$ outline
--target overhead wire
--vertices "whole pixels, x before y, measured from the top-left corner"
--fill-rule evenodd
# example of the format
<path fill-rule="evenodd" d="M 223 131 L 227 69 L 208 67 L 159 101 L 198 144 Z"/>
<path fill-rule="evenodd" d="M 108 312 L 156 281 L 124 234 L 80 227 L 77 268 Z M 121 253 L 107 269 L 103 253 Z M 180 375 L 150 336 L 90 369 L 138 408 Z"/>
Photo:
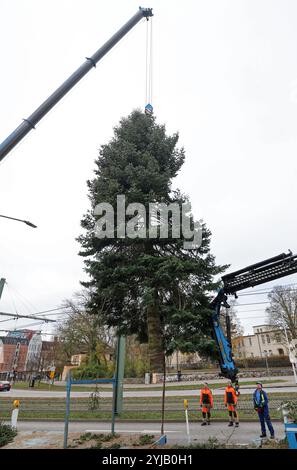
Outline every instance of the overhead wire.
<path fill-rule="evenodd" d="M 275 286 L 269 289 L 264 287 L 259 289 L 253 289 L 252 291 L 248 291 L 244 293 L 241 293 L 237 294 L 239 298 L 240 296 L 253 295 L 258 295 L 264 293 L 269 293 L 273 292 Z M 297 283 L 286 283 L 288 284 L 282 284 L 278 286 L 280 287 L 286 287 L 297 286 Z"/>
<path fill-rule="evenodd" d="M 18 312 L 13 298 L 11 294 L 11 291 L 10 284 L 7 283 L 7 281 L 5 281 L 5 284 L 7 288 L 6 291 L 8 294 L 9 299 L 12 304 L 14 312 L 17 314 Z"/>
<path fill-rule="evenodd" d="M 23 294 L 15 288 L 12 284 L 7 282 L 7 287 L 8 285 L 12 292 L 13 290 L 15 293 L 19 298 L 19 299 L 28 311 L 32 310 L 39 310 L 30 300 L 26 298 L 24 294 Z"/>
<path fill-rule="evenodd" d="M 232 305 L 237 308 L 238 307 L 242 306 L 255 305 L 270 304 L 270 302 L 268 301 L 264 301 L 260 302 L 254 302 L 248 303 L 238 304 Z"/>

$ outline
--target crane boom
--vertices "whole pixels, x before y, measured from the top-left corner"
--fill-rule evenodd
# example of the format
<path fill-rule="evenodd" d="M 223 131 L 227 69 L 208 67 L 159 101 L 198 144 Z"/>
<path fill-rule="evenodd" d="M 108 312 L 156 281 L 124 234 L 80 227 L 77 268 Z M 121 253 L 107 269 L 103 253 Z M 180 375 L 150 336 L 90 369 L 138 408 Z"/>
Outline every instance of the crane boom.
<path fill-rule="evenodd" d="M 222 276 L 223 286 L 219 291 L 217 295 L 210 305 L 212 309 L 212 325 L 219 355 L 219 361 L 222 375 L 227 378 L 235 382 L 238 371 L 233 359 L 229 320 L 229 316 L 227 314 L 226 322 L 227 338 L 225 335 L 220 322 L 220 310 L 222 305 L 227 308 L 231 307 L 227 304 L 228 295 L 232 294 L 236 297 L 236 292 L 244 289 L 265 283 L 286 276 L 297 273 L 297 254 L 293 255 L 289 250 L 289 253 L 284 253 L 249 266 L 229 274 Z"/>
<path fill-rule="evenodd" d="M 93 68 L 133 27 L 144 17 L 148 19 L 149 17 L 153 16 L 152 9 L 140 7 L 136 14 L 117 31 L 105 44 L 90 57 L 87 57 L 85 62 L 66 80 L 26 119 L 4 140 L 0 146 L 0 161 L 19 143 L 54 106 Z"/>
<path fill-rule="evenodd" d="M 236 292 L 241 290 L 268 282 L 297 272 L 297 255 L 293 255 L 290 251 L 288 254 L 284 253 L 274 257 L 252 265 L 222 277 L 222 280 L 224 284 L 224 290 L 226 294 L 236 294 Z"/>

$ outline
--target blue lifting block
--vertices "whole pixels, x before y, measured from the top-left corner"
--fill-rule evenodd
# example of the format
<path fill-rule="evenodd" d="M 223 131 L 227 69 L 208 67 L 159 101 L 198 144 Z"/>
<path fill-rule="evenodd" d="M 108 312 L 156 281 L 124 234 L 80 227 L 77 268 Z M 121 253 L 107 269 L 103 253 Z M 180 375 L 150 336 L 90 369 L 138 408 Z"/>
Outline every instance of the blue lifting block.
<path fill-rule="evenodd" d="M 290 449 L 297 449 L 297 422 L 296 424 L 292 423 L 285 423 L 285 427 L 288 443 Z"/>
<path fill-rule="evenodd" d="M 158 445 L 165 445 L 167 442 L 167 436 L 165 435 L 163 435 L 153 444 Z"/>
<path fill-rule="evenodd" d="M 149 115 L 152 115 L 153 113 L 153 107 L 149 102 L 145 107 L 145 113 Z"/>

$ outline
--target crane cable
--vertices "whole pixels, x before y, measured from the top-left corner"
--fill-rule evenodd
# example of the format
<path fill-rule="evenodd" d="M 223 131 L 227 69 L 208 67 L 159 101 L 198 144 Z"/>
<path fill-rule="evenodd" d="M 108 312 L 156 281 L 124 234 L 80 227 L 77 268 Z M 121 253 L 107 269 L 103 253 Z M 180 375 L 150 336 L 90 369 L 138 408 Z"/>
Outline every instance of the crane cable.
<path fill-rule="evenodd" d="M 153 68 L 153 26 L 152 19 L 148 20 L 147 17 L 146 38 L 146 68 L 145 91 L 145 113 L 150 115 L 153 114 L 152 98 L 153 86 L 152 74 Z"/>

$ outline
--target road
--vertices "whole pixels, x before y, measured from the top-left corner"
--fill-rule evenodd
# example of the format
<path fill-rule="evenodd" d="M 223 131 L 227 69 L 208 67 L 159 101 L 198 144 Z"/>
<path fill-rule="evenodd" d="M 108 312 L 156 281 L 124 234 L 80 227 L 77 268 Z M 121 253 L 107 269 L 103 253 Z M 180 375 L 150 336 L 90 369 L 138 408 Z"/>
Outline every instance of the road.
<path fill-rule="evenodd" d="M 226 442 L 240 444 L 251 444 L 254 440 L 259 438 L 260 430 L 259 422 L 241 422 L 239 428 L 229 428 L 226 423 L 218 422 L 214 422 L 209 426 L 201 427 L 200 423 L 190 424 L 191 442 L 203 442 L 207 441 L 209 437 L 216 438 L 221 442 Z M 63 435 L 64 423 L 60 422 L 38 422 L 34 421 L 30 422 L 18 422 L 18 430 L 23 440 L 28 440 L 28 446 L 32 444 L 32 437 L 39 435 L 40 444 L 45 443 L 47 438 L 61 436 L 61 444 Z M 160 424 L 148 422 L 144 423 L 116 423 L 116 432 L 135 434 L 139 433 L 160 435 Z M 73 422 L 69 424 L 69 433 L 82 433 L 86 432 L 101 433 L 109 433 L 111 429 L 111 424 L 107 422 L 94 423 L 86 422 Z M 165 423 L 165 433 L 168 439 L 168 444 L 187 445 L 187 440 L 186 429 L 184 423 Z M 282 439 L 284 436 L 284 427 L 282 423 L 278 422 L 273 422 L 277 439 Z M 22 443 L 26 448 L 26 442 Z"/>
<path fill-rule="evenodd" d="M 66 397 L 66 391 L 27 390 L 12 389 L 8 392 L 1 392 L 1 396 L 6 397 L 21 398 L 29 397 L 60 398 Z M 149 388 L 146 390 L 124 391 L 124 398 L 133 397 L 162 397 L 162 390 L 150 390 Z M 166 390 L 166 397 L 179 396 L 192 396 L 198 395 L 198 387 L 194 388 L 191 390 L 172 390 L 168 387 Z M 297 393 L 297 386 L 280 386 L 268 387 L 268 386 L 264 389 L 271 393 Z M 71 391 L 71 397 L 75 398 L 82 397 L 89 397 L 90 392 Z M 248 395 L 252 394 L 256 387 L 250 387 L 246 386 L 245 388 L 241 387 L 241 395 Z M 222 388 L 213 390 L 214 396 L 222 396 L 224 393 L 224 385 Z M 109 398 L 113 395 L 111 391 L 102 391 L 100 394 L 102 398 Z"/>

